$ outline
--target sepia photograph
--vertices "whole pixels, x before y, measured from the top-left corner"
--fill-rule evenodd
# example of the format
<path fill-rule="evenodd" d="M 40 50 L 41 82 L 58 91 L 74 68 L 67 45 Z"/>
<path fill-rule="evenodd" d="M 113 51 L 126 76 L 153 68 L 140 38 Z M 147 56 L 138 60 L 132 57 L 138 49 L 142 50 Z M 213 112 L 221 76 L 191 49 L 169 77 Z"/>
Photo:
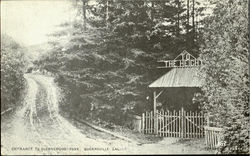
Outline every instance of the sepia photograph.
<path fill-rule="evenodd" d="M 1 0 L 1 54 L 1 155 L 130 155 L 169 154 L 174 155 L 185 154 L 208 154 L 212 155 L 229 154 L 250 154 L 249 139 L 250 128 L 249 107 L 249 21 L 248 0 Z"/>

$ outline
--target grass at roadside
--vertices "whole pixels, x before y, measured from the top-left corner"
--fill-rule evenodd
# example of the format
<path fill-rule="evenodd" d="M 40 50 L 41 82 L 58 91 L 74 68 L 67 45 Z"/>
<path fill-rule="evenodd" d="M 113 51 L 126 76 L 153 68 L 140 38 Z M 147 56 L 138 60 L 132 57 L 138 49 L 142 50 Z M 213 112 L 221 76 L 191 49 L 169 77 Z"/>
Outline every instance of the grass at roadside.
<path fill-rule="evenodd" d="M 196 139 L 186 139 L 176 138 L 162 137 L 158 137 L 154 135 L 146 135 L 139 132 L 134 131 L 122 126 L 112 125 L 112 127 L 106 125 L 109 125 L 103 121 L 97 120 L 99 121 L 87 119 L 87 121 L 92 124 L 112 132 L 121 136 L 123 136 L 135 141 L 142 144 L 141 145 L 141 146 L 134 147 L 138 150 L 138 153 L 143 153 L 146 151 L 150 154 L 165 154 L 214 154 L 215 152 L 214 150 L 210 150 L 205 147 L 205 142 L 204 138 Z M 105 141 L 119 139 L 107 133 L 99 131 L 94 130 L 92 127 L 87 126 L 84 124 L 74 120 L 73 118 L 68 115 L 64 114 L 63 116 L 67 118 L 71 123 L 79 129 L 80 129 L 82 133 L 86 134 L 86 136 L 92 139 L 96 139 L 96 140 L 100 139 Z"/>
<path fill-rule="evenodd" d="M 142 144 L 147 144 L 156 143 L 162 140 L 164 138 L 160 137 L 157 137 L 153 135 L 145 135 L 139 132 L 134 131 L 126 127 L 122 126 L 112 125 L 112 128 L 110 128 L 106 122 L 102 121 L 97 121 L 92 119 L 87 119 L 88 122 L 94 125 L 102 128 L 115 133 L 121 136 L 123 136 Z M 111 140 L 115 138 L 116 137 L 112 136 L 111 135 L 104 132 L 97 131 L 93 131 L 93 128 L 90 127 L 76 121 L 66 113 L 65 112 L 61 112 L 61 115 L 68 119 L 73 125 L 80 129 L 81 129 L 82 133 L 87 134 L 87 136 L 93 139 L 99 139 L 97 138 Z"/>

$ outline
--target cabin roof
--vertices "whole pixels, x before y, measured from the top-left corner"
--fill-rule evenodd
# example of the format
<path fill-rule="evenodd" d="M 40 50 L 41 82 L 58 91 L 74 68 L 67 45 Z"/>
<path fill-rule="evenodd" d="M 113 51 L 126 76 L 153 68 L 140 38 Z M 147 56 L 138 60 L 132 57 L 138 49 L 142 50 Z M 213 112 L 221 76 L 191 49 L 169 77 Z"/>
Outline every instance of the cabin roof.
<path fill-rule="evenodd" d="M 149 85 L 150 88 L 154 88 L 161 87 L 165 88 L 168 87 L 201 87 L 202 85 L 202 81 L 200 77 L 198 75 L 199 72 L 198 67 L 193 67 L 191 68 L 173 68 L 168 72 L 159 78 Z"/>

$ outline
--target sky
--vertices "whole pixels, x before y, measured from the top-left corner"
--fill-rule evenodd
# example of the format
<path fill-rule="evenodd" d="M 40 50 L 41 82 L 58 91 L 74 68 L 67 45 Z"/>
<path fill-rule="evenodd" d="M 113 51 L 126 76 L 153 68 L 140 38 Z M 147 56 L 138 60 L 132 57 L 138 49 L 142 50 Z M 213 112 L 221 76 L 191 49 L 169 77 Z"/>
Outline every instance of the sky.
<path fill-rule="evenodd" d="M 5 33 L 15 39 L 19 43 L 28 46 L 45 43 L 49 39 L 46 35 L 51 33 L 55 30 L 55 26 L 65 21 L 72 20 L 74 13 L 71 3 L 72 3 L 72 0 L 1 0 L 1 33 Z M 208 0 L 198 0 L 203 3 Z"/>
<path fill-rule="evenodd" d="M 5 33 L 13 38 L 18 42 L 27 46 L 45 43 L 48 39 L 46 35 L 54 31 L 56 27 L 55 26 L 68 20 L 72 19 L 72 15 L 74 14 L 72 7 L 70 0 L 1 0 L 1 33 Z"/>

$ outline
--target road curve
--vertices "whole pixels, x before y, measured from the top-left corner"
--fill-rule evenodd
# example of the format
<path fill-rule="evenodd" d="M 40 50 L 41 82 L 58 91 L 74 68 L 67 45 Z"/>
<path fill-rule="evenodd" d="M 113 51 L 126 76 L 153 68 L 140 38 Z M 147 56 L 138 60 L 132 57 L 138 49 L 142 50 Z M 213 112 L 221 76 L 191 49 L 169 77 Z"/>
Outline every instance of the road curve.
<path fill-rule="evenodd" d="M 3 128 L 1 128 L 1 154 L 6 155 L 4 154 L 12 155 L 21 154 L 30 155 L 37 154 L 50 155 L 58 154 L 62 155 L 73 154 L 106 154 L 119 153 L 123 151 L 122 149 L 128 148 L 128 143 L 120 140 L 113 140 L 109 142 L 105 140 L 98 139 L 98 140 L 89 138 L 78 129 L 71 124 L 59 114 L 58 101 L 61 98 L 59 90 L 54 82 L 54 78 L 38 74 L 26 74 L 25 78 L 27 82 L 27 93 L 23 102 L 22 108 L 16 112 L 14 116 L 6 123 L 2 124 Z"/>
<path fill-rule="evenodd" d="M 81 126 L 73 125 L 67 119 L 62 117 L 59 113 L 58 103 L 61 97 L 59 89 L 54 82 L 54 78 L 38 74 L 26 74 L 25 78 L 27 82 L 27 88 L 26 95 L 21 108 L 16 111 L 14 115 L 4 120 L 1 124 L 1 155 L 67 155 L 71 155 L 112 154 L 185 154 L 196 154 L 198 153 L 211 154 L 211 152 L 199 148 L 200 143 L 194 146 L 186 145 L 183 143 L 178 143 L 178 138 L 165 138 L 160 142 L 152 144 L 145 144 L 140 146 L 118 139 L 108 137 L 108 134 L 99 132 L 86 127 Z M 103 136 L 101 137 L 91 137 L 94 135 Z M 102 138 L 110 138 L 108 139 L 100 139 Z"/>

